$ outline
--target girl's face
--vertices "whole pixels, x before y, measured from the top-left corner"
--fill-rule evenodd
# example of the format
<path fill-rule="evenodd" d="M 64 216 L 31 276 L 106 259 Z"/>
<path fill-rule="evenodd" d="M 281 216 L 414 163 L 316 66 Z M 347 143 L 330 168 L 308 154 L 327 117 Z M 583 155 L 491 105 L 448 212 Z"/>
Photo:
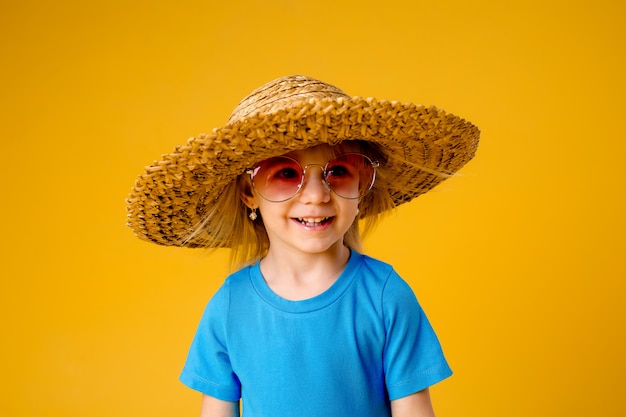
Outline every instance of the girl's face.
<path fill-rule="evenodd" d="M 264 223 L 270 243 L 270 252 L 287 253 L 294 251 L 309 254 L 320 254 L 338 250 L 343 246 L 344 236 L 354 221 L 357 213 L 359 199 L 344 199 L 327 188 L 323 181 L 322 167 L 336 154 L 329 145 L 320 145 L 304 150 L 291 152 L 285 155 L 297 160 L 302 167 L 308 166 L 301 190 L 293 197 L 283 202 L 271 202 L 261 197 L 255 190 L 249 198 L 244 197 L 245 203 L 250 207 L 258 208 Z"/>

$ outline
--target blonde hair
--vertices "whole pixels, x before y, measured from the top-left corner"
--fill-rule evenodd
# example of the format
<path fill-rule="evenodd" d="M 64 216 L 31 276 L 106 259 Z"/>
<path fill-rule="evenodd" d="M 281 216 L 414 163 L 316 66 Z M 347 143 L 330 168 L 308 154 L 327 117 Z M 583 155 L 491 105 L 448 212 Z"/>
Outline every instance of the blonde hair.
<path fill-rule="evenodd" d="M 252 264 L 266 255 L 269 249 L 270 243 L 261 215 L 255 221 L 251 221 L 248 216 L 250 211 L 241 198 L 243 194 L 252 193 L 252 185 L 248 174 L 242 173 L 224 189 L 219 198 L 206 208 L 201 220 L 193 233 L 186 241 L 200 238 L 207 247 L 216 247 L 215 242 L 226 242 L 231 251 L 230 263 L 233 270 L 243 266 Z M 394 203 L 389 192 L 385 165 L 389 158 L 379 145 L 369 142 L 358 140 L 343 142 L 332 147 L 334 155 L 347 152 L 360 152 L 379 163 L 373 188 L 359 201 L 359 214 L 344 236 L 344 244 L 356 251 L 363 252 L 362 239 L 374 230 L 380 219 L 394 207 Z"/>

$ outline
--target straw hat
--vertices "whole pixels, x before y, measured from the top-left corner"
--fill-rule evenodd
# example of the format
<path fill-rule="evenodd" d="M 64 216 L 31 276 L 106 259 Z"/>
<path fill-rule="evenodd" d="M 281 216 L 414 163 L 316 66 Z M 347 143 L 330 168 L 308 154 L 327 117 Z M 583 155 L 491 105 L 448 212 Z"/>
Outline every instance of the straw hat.
<path fill-rule="evenodd" d="M 237 106 L 225 126 L 189 139 L 185 145 L 179 146 L 145 169 L 145 173 L 139 176 L 127 200 L 128 224 L 138 238 L 164 245 L 181 246 L 201 219 L 205 207 L 220 196 L 226 185 L 256 163 L 267 158 L 325 143 L 332 145 L 347 140 L 361 140 L 375 142 L 387 150 L 390 158 L 385 167 L 393 181 L 390 185 L 390 193 L 396 205 L 407 202 L 431 189 L 465 165 L 474 155 L 478 145 L 480 132 L 472 123 L 436 108 L 413 104 L 350 96 L 332 85 L 304 76 L 287 76 L 270 82 L 254 91 Z"/>

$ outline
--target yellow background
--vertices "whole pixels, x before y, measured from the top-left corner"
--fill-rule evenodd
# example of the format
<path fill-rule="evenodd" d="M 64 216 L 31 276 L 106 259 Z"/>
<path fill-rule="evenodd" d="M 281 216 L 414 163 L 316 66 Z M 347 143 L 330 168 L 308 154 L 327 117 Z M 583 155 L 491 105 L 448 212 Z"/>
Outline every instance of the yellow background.
<path fill-rule="evenodd" d="M 626 235 L 625 172 L 625 5 L 615 0 L 579 1 L 356 0 L 272 1 L 23 1 L 0 5 L 2 91 L 0 113 L 2 197 L 2 288 L 0 294 L 2 380 L 0 414 L 6 416 L 197 416 L 200 396 L 176 381 L 202 309 L 227 272 L 226 254 L 160 247 L 137 240 L 125 226 L 124 198 L 143 167 L 191 136 L 224 124 L 233 106 L 254 88 L 280 75 L 302 73 L 336 84 L 350 94 L 436 105 L 475 122 L 483 132 L 478 156 L 458 176 L 395 212 L 366 243 L 369 253 L 394 264 L 415 290 L 437 330 L 456 375 L 432 389 L 438 416 L 624 416 Z"/>

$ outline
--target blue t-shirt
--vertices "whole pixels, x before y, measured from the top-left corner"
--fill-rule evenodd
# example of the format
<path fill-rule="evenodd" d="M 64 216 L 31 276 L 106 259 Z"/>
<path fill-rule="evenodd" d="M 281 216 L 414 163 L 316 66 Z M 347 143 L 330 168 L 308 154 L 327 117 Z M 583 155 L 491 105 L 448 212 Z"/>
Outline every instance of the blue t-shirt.
<path fill-rule="evenodd" d="M 303 301 L 289 301 L 275 294 L 264 281 L 258 263 L 232 274 L 210 301 L 201 320 L 180 379 L 186 385 L 208 395 L 227 401 L 242 400 L 244 416 L 249 417 L 327 417 L 352 415 L 362 417 L 390 416 L 390 401 L 419 391 L 451 375 L 437 337 L 410 288 L 388 264 L 352 251 L 345 270 L 330 288 L 318 296 Z"/>

